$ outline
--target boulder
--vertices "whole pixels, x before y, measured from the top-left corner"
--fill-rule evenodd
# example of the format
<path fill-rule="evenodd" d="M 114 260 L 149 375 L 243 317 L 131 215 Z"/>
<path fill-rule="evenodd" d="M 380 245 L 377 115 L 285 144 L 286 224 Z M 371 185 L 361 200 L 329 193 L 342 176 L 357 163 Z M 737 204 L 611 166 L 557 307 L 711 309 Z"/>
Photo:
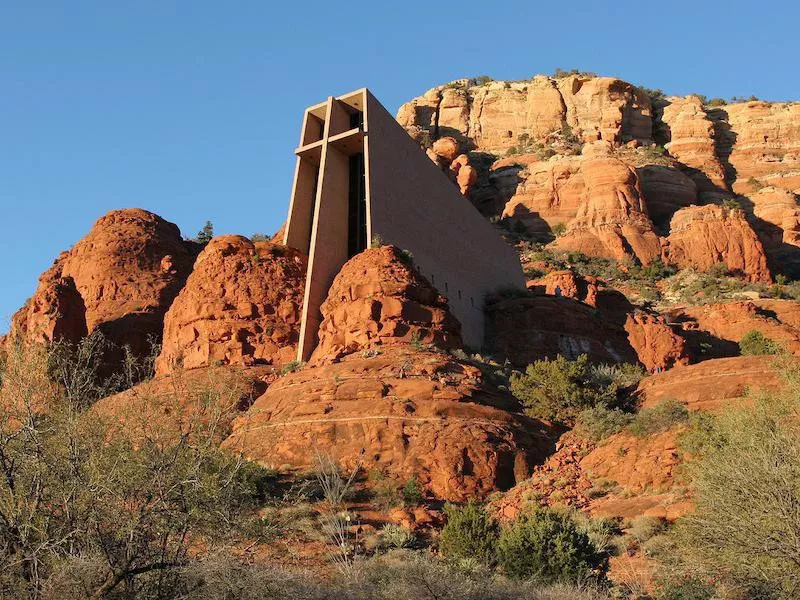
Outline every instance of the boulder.
<path fill-rule="evenodd" d="M 196 251 L 196 244 L 183 241 L 178 227 L 143 209 L 124 209 L 110 212 L 98 220 L 89 232 L 68 251 L 62 253 L 51 267 L 40 278 L 39 287 L 31 299 L 13 316 L 9 339 L 22 339 L 48 342 L 63 339 L 74 342 L 96 330 L 100 330 L 108 340 L 118 347 L 129 346 L 135 356 L 144 356 L 151 352 L 152 344 L 161 341 L 163 317 L 191 271 Z M 122 356 L 109 356 L 110 364 Z"/>
<path fill-rule="evenodd" d="M 639 360 L 649 372 L 658 372 L 669 369 L 676 365 L 686 365 L 690 362 L 689 352 L 685 339 L 679 335 L 668 325 L 666 320 L 663 316 L 646 313 L 642 311 L 637 311 L 627 315 L 624 327 L 628 335 L 628 341 L 636 353 Z"/>
<path fill-rule="evenodd" d="M 635 393 L 642 408 L 650 408 L 666 400 L 677 400 L 691 411 L 703 410 L 712 411 L 723 410 L 740 401 L 746 396 L 749 390 L 756 391 L 760 389 L 775 390 L 780 386 L 780 379 L 772 367 L 775 359 L 769 356 L 742 356 L 708 360 L 692 365 L 682 366 L 644 378 L 639 384 Z"/>
<path fill-rule="evenodd" d="M 312 363 L 327 362 L 355 352 L 411 343 L 433 344 L 441 348 L 456 348 L 461 346 L 460 324 L 449 311 L 446 299 L 412 266 L 400 250 L 392 245 L 368 249 L 356 255 L 345 264 L 337 275 L 321 308 L 323 319 L 319 329 L 319 341 L 311 359 Z"/>
<path fill-rule="evenodd" d="M 194 269 L 185 286 L 173 303 L 165 318 L 162 350 L 156 362 L 157 374 L 168 374 L 178 366 L 187 369 L 220 365 L 283 364 L 294 360 L 297 350 L 307 261 L 297 250 L 269 242 L 253 242 L 241 236 L 225 235 L 212 239 L 198 257 Z"/>

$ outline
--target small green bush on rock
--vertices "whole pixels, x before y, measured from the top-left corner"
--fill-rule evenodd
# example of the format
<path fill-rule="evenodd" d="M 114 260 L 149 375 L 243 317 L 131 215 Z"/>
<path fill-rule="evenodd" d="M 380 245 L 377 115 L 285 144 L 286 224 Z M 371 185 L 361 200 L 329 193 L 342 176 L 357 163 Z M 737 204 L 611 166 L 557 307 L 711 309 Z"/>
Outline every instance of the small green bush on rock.
<path fill-rule="evenodd" d="M 665 431 L 678 424 L 687 422 L 689 419 L 689 413 L 685 406 L 674 400 L 666 400 L 650 408 L 641 410 L 635 417 L 629 426 L 629 431 L 637 437 L 644 437 Z"/>
<path fill-rule="evenodd" d="M 580 412 L 590 407 L 609 402 L 615 398 L 616 387 L 596 385 L 594 374 L 587 355 L 580 355 L 575 361 L 570 361 L 560 354 L 555 360 L 546 359 L 537 361 L 528 366 L 524 374 L 511 377 L 511 391 L 521 401 L 529 415 L 536 418 L 569 423 L 573 422 Z"/>
<path fill-rule="evenodd" d="M 757 330 L 752 330 L 744 334 L 739 343 L 739 346 L 741 355 L 776 355 L 781 353 L 783 349 L 781 345 Z"/>

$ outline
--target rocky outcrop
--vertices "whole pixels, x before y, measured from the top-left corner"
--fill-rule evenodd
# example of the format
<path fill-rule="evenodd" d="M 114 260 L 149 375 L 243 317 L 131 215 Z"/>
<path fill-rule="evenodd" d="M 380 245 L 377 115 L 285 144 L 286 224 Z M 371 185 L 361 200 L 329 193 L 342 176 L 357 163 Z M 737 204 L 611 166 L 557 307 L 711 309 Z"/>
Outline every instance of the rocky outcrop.
<path fill-rule="evenodd" d="M 675 168 L 661 165 L 646 165 L 637 169 L 637 173 L 648 216 L 656 227 L 664 234 L 668 234 L 670 221 L 675 212 L 681 209 L 698 203 L 697 185 L 694 180 Z"/>
<path fill-rule="evenodd" d="M 469 155 L 461 153 L 458 141 L 452 137 L 446 136 L 436 140 L 426 152 L 431 159 L 458 187 L 463 196 L 469 196 L 472 186 L 477 182 L 478 176 L 477 170 L 471 165 Z"/>
<path fill-rule="evenodd" d="M 323 318 L 319 331 L 319 341 L 311 359 L 312 363 L 335 360 L 354 352 L 410 343 L 433 344 L 441 348 L 455 348 L 461 346 L 460 325 L 455 317 L 449 312 L 447 302 L 429 282 L 412 267 L 399 249 L 392 245 L 368 249 L 355 256 L 344 265 L 332 284 L 326 300 L 321 307 Z"/>
<path fill-rule="evenodd" d="M 580 466 L 584 473 L 594 480 L 611 480 L 629 493 L 640 494 L 646 491 L 661 493 L 673 485 L 677 467 L 681 464 L 681 455 L 676 444 L 676 430 L 672 429 L 643 438 L 638 438 L 626 432 L 613 435 L 582 459 Z"/>
<path fill-rule="evenodd" d="M 665 146 L 669 153 L 684 165 L 687 175 L 694 180 L 700 192 L 711 192 L 728 189 L 724 167 L 717 153 L 717 129 L 705 110 L 700 98 L 696 96 L 682 97 L 670 97 L 662 110 L 661 121 L 666 139 Z"/>
<path fill-rule="evenodd" d="M 761 241 L 768 258 L 771 270 L 789 275 L 794 279 L 800 278 L 800 197 L 793 193 L 776 187 L 764 187 L 748 193 L 741 201 L 753 215 L 752 224 Z"/>
<path fill-rule="evenodd" d="M 550 135 L 567 127 L 576 138 L 586 142 L 603 140 L 614 143 L 623 143 L 633 139 L 647 141 L 651 139 L 652 119 L 649 97 L 630 84 L 615 78 L 572 75 L 558 79 L 538 75 L 528 82 L 491 82 L 479 85 L 464 79 L 429 91 L 400 107 L 397 118 L 401 125 L 412 131 L 425 130 L 433 140 L 445 134 L 471 144 L 470 149 L 502 154 L 516 144 L 521 135 L 536 140 L 544 140 Z"/>
<path fill-rule="evenodd" d="M 649 314 L 642 311 L 638 311 L 627 315 L 624 327 L 628 335 L 628 341 L 636 353 L 639 361 L 651 372 L 663 371 L 677 365 L 684 365 L 689 363 L 689 353 L 685 339 L 676 333 L 667 323 L 663 316 Z"/>
<path fill-rule="evenodd" d="M 161 340 L 163 316 L 185 282 L 194 261 L 195 244 L 182 240 L 178 227 L 149 212 L 139 209 L 125 209 L 110 212 L 98 220 L 87 235 L 68 251 L 62 253 L 51 268 L 42 275 L 36 293 L 13 318 L 10 338 L 50 341 L 61 339 L 76 341 L 88 333 L 99 330 L 118 347 L 128 345 L 137 356 L 151 352 L 151 343 Z"/>
<path fill-rule="evenodd" d="M 584 508 L 591 502 L 587 494 L 592 485 L 580 467 L 581 461 L 593 448 L 593 444 L 572 430 L 561 436 L 556 445 L 556 451 L 542 464 L 535 467 L 533 474 L 530 478 L 520 483 L 501 496 L 490 501 L 488 509 L 502 521 L 515 520 L 519 514 L 533 506 L 568 506 L 580 509 Z"/>
<path fill-rule="evenodd" d="M 85 304 L 71 277 L 56 277 L 47 271 L 40 280 L 40 284 L 36 292 L 14 316 L 8 339 L 22 339 L 47 342 L 58 341 L 77 343 L 87 335 Z"/>
<path fill-rule="evenodd" d="M 712 356 L 721 356 L 727 347 L 728 356 L 738 353 L 738 343 L 745 334 L 754 330 L 785 346 L 787 350 L 795 354 L 800 354 L 800 306 L 797 302 L 788 300 L 757 300 L 678 308 L 669 311 L 668 318 L 682 328 L 689 337 L 694 336 L 700 344 L 705 343 Z"/>
<path fill-rule="evenodd" d="M 300 369 L 277 380 L 234 424 L 231 436 L 223 444 L 230 449 L 241 450 L 247 458 L 271 466 L 289 465 L 299 468 L 313 467 L 317 454 L 329 455 L 349 470 L 359 464 L 367 471 L 381 471 L 400 486 L 413 476 L 437 498 L 459 502 L 471 498 L 482 498 L 495 491 L 508 489 L 529 476 L 533 467 L 551 453 L 553 442 L 548 428 L 540 422 L 508 411 L 517 406 L 513 397 L 486 384 L 477 368 L 453 360 L 447 354 L 416 350 L 407 346 L 393 346 L 366 356 L 355 354 L 335 363 Z"/>
<path fill-rule="evenodd" d="M 724 106 L 715 110 L 726 134 L 724 152 L 730 165 L 734 191 L 741 193 L 746 192 L 754 179 L 761 185 L 779 188 L 798 194 L 800 190 L 800 103 L 774 103 L 759 101 L 752 101 Z"/>
<path fill-rule="evenodd" d="M 759 282 L 771 282 L 771 275 L 763 246 L 748 222 L 743 211 L 739 209 L 730 209 L 717 205 L 685 207 L 674 214 L 671 221 L 666 254 L 667 261 L 681 268 L 691 267 L 704 271 L 718 264 L 725 264 L 730 271 L 736 272 L 750 281 Z"/>
<path fill-rule="evenodd" d="M 652 407 L 666 400 L 677 400 L 691 410 L 720 410 L 730 406 L 745 397 L 749 390 L 756 391 L 760 389 L 774 390 L 780 386 L 780 379 L 773 369 L 774 357 L 766 356 L 742 356 L 709 360 L 689 366 L 679 366 L 671 370 L 644 378 L 639 384 L 635 393 L 642 408 Z"/>
<path fill-rule="evenodd" d="M 521 222 L 529 232 L 544 239 L 556 227 L 565 227 L 578 213 L 585 200 L 585 182 L 581 170 L 582 158 L 574 156 L 554 158 L 550 160 L 543 160 L 531 155 L 518 155 L 497 161 L 492 167 L 492 178 L 505 205 L 502 212 L 502 218 Z"/>
<path fill-rule="evenodd" d="M 487 306 L 487 334 L 485 346 L 489 354 L 501 359 L 508 359 L 513 364 L 522 368 L 535 361 L 545 358 L 554 358 L 560 354 L 574 360 L 581 354 L 587 354 L 594 363 L 637 362 L 637 355 L 628 341 L 626 332 L 605 315 L 589 306 L 564 297 L 547 296 L 505 299 Z"/>
<path fill-rule="evenodd" d="M 528 283 L 528 289 L 535 293 L 572 299 L 596 307 L 601 283 L 599 279 L 592 277 L 584 277 L 570 270 L 562 270 L 560 271 L 551 271 L 541 278 Z"/>
<path fill-rule="evenodd" d="M 165 317 L 163 347 L 156 364 L 158 374 L 167 374 L 179 365 L 187 369 L 220 365 L 283 364 L 294 359 L 297 351 L 306 267 L 306 261 L 296 250 L 268 242 L 253 242 L 241 236 L 228 235 L 214 238 L 197 258 L 194 270 Z"/>
<path fill-rule="evenodd" d="M 606 257 L 622 260 L 634 256 L 645 265 L 661 255 L 660 242 L 647 215 L 647 210 L 635 170 L 621 161 L 611 157 L 599 156 L 581 163 L 581 171 L 584 182 L 583 200 L 574 219 L 567 223 L 565 234 L 557 238 L 552 246 L 555 250 L 579 251 L 589 256 Z"/>

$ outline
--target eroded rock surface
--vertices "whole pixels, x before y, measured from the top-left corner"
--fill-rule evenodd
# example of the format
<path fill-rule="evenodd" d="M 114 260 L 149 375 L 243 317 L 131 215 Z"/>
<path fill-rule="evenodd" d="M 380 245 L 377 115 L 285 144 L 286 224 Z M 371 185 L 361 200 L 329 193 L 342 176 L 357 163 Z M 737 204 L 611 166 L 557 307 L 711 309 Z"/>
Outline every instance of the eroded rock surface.
<path fill-rule="evenodd" d="M 394 345 L 414 342 L 418 344 L 433 344 L 440 348 L 455 348 L 461 346 L 460 323 L 449 311 L 446 299 L 412 266 L 399 249 L 392 245 L 368 249 L 356 255 L 344 265 L 332 284 L 327 298 L 321 307 L 323 318 L 319 331 L 319 341 L 311 359 L 312 363 L 334 360 L 351 353 Z"/>
<path fill-rule="evenodd" d="M 163 348 L 156 364 L 158 374 L 168 374 L 178 366 L 188 369 L 218 365 L 284 364 L 296 358 L 307 261 L 294 249 L 268 242 L 253 242 L 241 236 L 225 235 L 212 239 L 197 258 L 195 267 L 184 288 L 175 300 L 165 318 Z"/>
<path fill-rule="evenodd" d="M 302 369 L 278 379 L 234 425 L 224 447 L 243 451 L 248 458 L 277 467 L 285 464 L 304 469 L 314 465 L 316 454 L 327 454 L 349 469 L 360 463 L 365 470 L 378 470 L 402 484 L 413 475 L 437 498 L 454 501 L 485 497 L 494 491 L 507 489 L 530 476 L 532 468 L 553 450 L 548 427 L 540 422 L 509 411 L 517 406 L 513 397 L 486 384 L 477 368 L 456 361 L 444 353 L 416 350 L 407 346 L 393 346 L 371 356 L 352 355 L 339 362 Z"/>
<path fill-rule="evenodd" d="M 143 209 L 124 209 L 110 212 L 98 220 L 87 235 L 70 250 L 62 253 L 51 267 L 41 276 L 37 292 L 14 316 L 9 337 L 48 342 L 60 339 L 75 341 L 98 329 L 117 347 L 129 346 L 136 355 L 144 356 L 151 351 L 151 343 L 160 341 L 164 314 L 184 284 L 194 261 L 195 245 L 182 239 L 178 227 Z"/>
<path fill-rule="evenodd" d="M 739 209 L 729 209 L 723 206 L 709 205 L 684 208 L 674 214 L 671 221 L 666 255 L 667 261 L 681 268 L 693 267 L 704 272 L 717 264 L 724 264 L 729 269 L 754 282 L 771 282 L 771 275 L 763 246 L 748 222 L 743 211 Z"/>

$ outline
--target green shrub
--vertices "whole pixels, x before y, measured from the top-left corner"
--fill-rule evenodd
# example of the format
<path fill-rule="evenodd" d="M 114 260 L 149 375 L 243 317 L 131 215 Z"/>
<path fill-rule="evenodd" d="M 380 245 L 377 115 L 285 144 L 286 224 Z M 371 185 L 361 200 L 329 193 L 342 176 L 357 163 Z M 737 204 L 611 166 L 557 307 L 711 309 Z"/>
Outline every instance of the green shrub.
<path fill-rule="evenodd" d="M 304 366 L 303 362 L 296 360 L 292 360 L 282 366 L 279 370 L 279 375 L 285 375 L 296 371 L 300 369 Z"/>
<path fill-rule="evenodd" d="M 714 586 L 698 577 L 694 576 L 685 576 L 683 577 L 675 577 L 660 583 L 658 587 L 658 595 L 655 597 L 659 600 L 711 600 L 715 597 L 714 592 Z"/>
<path fill-rule="evenodd" d="M 502 530 L 497 545 L 499 562 L 508 576 L 519 579 L 531 579 L 543 584 L 562 583 L 583 583 L 594 580 L 603 579 L 608 568 L 608 557 L 598 551 L 585 532 L 580 530 L 570 515 L 551 509 L 538 509 L 530 514 L 523 514 L 516 522 Z"/>
<path fill-rule="evenodd" d="M 423 488 L 415 476 L 412 476 L 405 484 L 402 489 L 402 495 L 404 503 L 408 505 L 415 506 L 421 503 L 423 499 Z"/>
<path fill-rule="evenodd" d="M 739 343 L 739 347 L 741 355 L 775 355 L 780 354 L 783 350 L 781 345 L 757 330 L 751 330 L 743 335 Z"/>
<path fill-rule="evenodd" d="M 716 97 L 711 99 L 707 102 L 706 106 L 711 107 L 717 107 L 727 105 L 727 101 L 722 98 Z"/>
<path fill-rule="evenodd" d="M 476 559 L 485 565 L 492 565 L 495 560 L 495 548 L 497 540 L 497 528 L 482 505 L 472 500 L 462 507 L 447 503 L 444 509 L 447 520 L 441 532 L 439 543 L 440 550 L 445 557 L 457 559 L 472 558 Z"/>
<path fill-rule="evenodd" d="M 674 400 L 666 400 L 650 408 L 644 409 L 637 413 L 628 427 L 629 431 L 637 437 L 644 437 L 665 431 L 678 424 L 687 422 L 689 418 L 689 413 L 685 406 Z"/>
<path fill-rule="evenodd" d="M 551 231 L 554 237 L 561 237 L 566 233 L 567 229 L 566 224 L 562 222 L 557 223 L 551 227 Z"/>
<path fill-rule="evenodd" d="M 398 256 L 399 260 L 406 266 L 410 268 L 414 268 L 414 259 L 413 254 L 411 251 L 404 249 L 400 249 Z"/>
<path fill-rule="evenodd" d="M 577 431 L 593 442 L 599 442 L 617 433 L 632 422 L 634 415 L 622 411 L 618 409 L 611 409 L 603 405 L 600 405 L 586 409 L 580 413 L 577 420 Z"/>
<path fill-rule="evenodd" d="M 588 357 L 585 353 L 572 362 L 560 354 L 555 360 L 547 359 L 540 360 L 528 366 L 524 374 L 511 376 L 511 391 L 523 404 L 528 415 L 546 420 L 571 423 L 581 411 L 599 404 L 606 404 L 615 398 L 616 389 L 611 386 L 598 385 L 594 380 Z"/>

